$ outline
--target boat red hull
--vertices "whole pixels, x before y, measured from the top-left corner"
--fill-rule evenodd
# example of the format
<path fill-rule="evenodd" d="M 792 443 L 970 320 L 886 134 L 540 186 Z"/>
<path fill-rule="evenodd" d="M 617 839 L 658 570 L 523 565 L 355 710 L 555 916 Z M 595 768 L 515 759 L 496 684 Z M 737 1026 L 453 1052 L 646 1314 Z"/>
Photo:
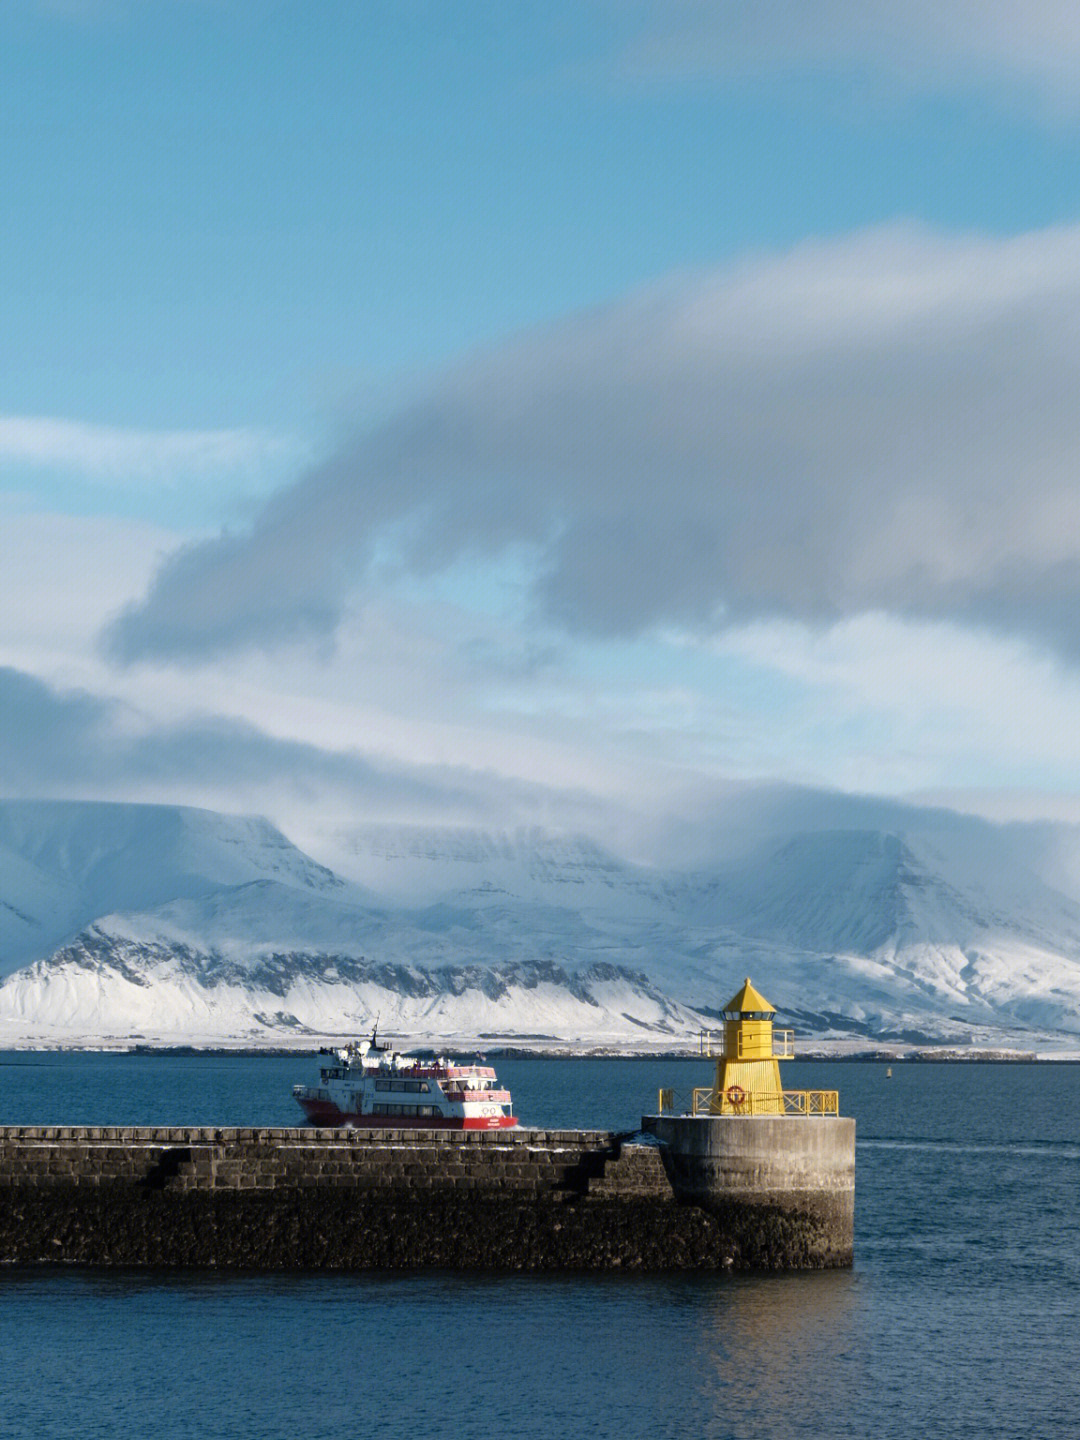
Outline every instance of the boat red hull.
<path fill-rule="evenodd" d="M 302 1098 L 299 1102 L 310 1124 L 321 1127 L 377 1129 L 478 1130 L 489 1130 L 516 1127 L 519 1122 L 516 1116 L 417 1116 L 395 1115 L 360 1115 L 343 1112 L 331 1102 Z"/>

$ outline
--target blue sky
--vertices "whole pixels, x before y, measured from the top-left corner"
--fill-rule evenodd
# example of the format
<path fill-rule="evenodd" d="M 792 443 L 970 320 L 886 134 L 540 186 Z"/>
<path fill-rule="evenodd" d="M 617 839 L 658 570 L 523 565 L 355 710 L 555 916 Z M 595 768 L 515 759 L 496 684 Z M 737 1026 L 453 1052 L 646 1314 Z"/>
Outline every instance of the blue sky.
<path fill-rule="evenodd" d="M 997 814 L 1079 814 L 1080 346 L 1080 22 L 1067 4 L 770 0 L 397 3 L 281 0 L 13 0 L 0 11 L 0 519 L 0 668 L 10 690 L 0 780 L 7 793 L 81 792 L 265 810 L 299 834 L 367 819 L 588 829 L 643 856 L 657 855 L 672 815 L 714 830 L 731 784 L 760 779 L 940 799 Z"/>

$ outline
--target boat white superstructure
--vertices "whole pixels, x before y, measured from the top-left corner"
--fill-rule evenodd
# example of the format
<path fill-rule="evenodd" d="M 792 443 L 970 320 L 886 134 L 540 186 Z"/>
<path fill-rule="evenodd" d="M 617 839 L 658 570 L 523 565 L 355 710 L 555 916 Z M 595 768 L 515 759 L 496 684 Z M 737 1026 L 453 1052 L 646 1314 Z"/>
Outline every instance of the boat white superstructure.
<path fill-rule="evenodd" d="M 321 1066 L 319 1086 L 294 1085 L 293 1094 L 311 1125 L 374 1128 L 491 1129 L 517 1126 L 509 1091 L 499 1088 L 495 1070 L 486 1064 L 463 1064 L 447 1057 L 425 1059 L 403 1054 L 378 1043 L 376 1031 L 370 1039 L 319 1051 L 333 1062 Z"/>

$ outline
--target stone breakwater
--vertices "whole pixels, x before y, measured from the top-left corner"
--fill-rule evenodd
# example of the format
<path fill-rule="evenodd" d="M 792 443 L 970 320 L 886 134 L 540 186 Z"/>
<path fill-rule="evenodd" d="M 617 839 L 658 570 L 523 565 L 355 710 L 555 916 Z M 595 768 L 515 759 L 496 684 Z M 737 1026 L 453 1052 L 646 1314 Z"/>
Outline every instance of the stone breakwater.
<path fill-rule="evenodd" d="M 799 1238 L 798 1227 L 736 1202 L 728 1212 L 677 1202 L 657 1146 L 629 1144 L 607 1131 L 514 1130 L 488 1133 L 236 1128 L 9 1127 L 0 1129 L 0 1264 L 67 1263 L 114 1266 L 356 1270 L 430 1267 L 527 1270 L 784 1268 L 851 1261 L 823 1261 Z"/>

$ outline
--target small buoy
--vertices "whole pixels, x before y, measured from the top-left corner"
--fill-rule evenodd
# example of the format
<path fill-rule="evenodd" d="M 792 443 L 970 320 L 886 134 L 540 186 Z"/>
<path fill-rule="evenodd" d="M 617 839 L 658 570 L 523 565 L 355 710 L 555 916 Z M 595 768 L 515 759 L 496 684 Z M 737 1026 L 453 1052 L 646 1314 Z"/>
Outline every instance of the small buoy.
<path fill-rule="evenodd" d="M 886 1078 L 892 1078 L 892 1071 L 891 1067 L 887 1067 L 886 1072 Z"/>

